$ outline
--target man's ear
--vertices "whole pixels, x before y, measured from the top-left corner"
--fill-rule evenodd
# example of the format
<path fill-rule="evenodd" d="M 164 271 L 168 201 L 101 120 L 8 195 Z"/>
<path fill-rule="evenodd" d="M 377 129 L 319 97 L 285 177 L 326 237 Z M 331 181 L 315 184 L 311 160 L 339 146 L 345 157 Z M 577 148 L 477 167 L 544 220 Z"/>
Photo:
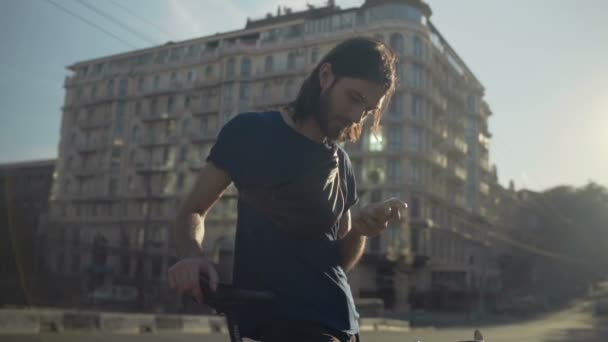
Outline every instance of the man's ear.
<path fill-rule="evenodd" d="M 335 77 L 335 76 L 333 72 L 331 64 L 327 62 L 325 62 L 320 66 L 319 71 L 319 80 L 321 89 L 324 90 L 328 88 L 334 83 Z"/>

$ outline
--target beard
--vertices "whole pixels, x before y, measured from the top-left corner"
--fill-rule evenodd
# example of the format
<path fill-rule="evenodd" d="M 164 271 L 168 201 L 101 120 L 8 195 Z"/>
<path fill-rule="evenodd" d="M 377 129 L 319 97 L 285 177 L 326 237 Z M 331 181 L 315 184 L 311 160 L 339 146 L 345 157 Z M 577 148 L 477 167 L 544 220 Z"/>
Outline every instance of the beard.
<path fill-rule="evenodd" d="M 335 120 L 336 115 L 334 112 L 331 100 L 331 94 L 333 87 L 328 89 L 328 91 L 321 93 L 319 101 L 319 109 L 314 113 L 314 117 L 318 124 L 324 136 L 331 142 L 342 142 L 351 140 L 352 133 L 350 132 L 356 129 L 356 125 L 340 126 L 337 119 Z"/>

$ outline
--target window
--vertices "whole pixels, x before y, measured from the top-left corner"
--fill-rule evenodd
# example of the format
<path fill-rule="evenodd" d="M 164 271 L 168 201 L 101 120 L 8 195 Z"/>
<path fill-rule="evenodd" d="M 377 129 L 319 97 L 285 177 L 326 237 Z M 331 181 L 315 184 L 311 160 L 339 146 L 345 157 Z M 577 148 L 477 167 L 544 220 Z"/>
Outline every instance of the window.
<path fill-rule="evenodd" d="M 116 116 L 115 120 L 114 133 L 115 136 L 122 136 L 124 128 L 125 120 L 125 112 L 126 104 L 124 101 L 119 101 L 121 102 L 118 102 L 116 108 L 117 106 Z"/>
<path fill-rule="evenodd" d="M 311 63 L 316 64 L 319 58 L 319 49 L 315 47 L 315 48 L 312 49 L 311 54 Z"/>
<path fill-rule="evenodd" d="M 161 258 L 157 256 L 158 257 L 153 257 L 152 264 L 152 276 L 155 278 L 160 278 L 162 273 L 162 260 Z"/>
<path fill-rule="evenodd" d="M 164 164 L 168 163 L 169 159 L 169 149 L 168 147 L 164 147 L 162 151 L 163 151 L 163 162 Z"/>
<path fill-rule="evenodd" d="M 196 46 L 194 45 L 189 45 L 187 48 L 187 56 L 194 56 L 196 52 Z"/>
<path fill-rule="evenodd" d="M 160 85 L 160 75 L 155 75 L 154 78 L 154 89 L 159 89 Z"/>
<path fill-rule="evenodd" d="M 291 79 L 286 82 L 285 91 L 285 99 L 288 100 L 292 100 L 294 96 L 294 81 Z"/>
<path fill-rule="evenodd" d="M 233 58 L 229 58 L 226 64 L 226 77 L 233 77 L 235 74 L 235 59 Z"/>
<path fill-rule="evenodd" d="M 265 103 L 269 102 L 271 97 L 271 86 L 269 83 L 265 83 L 267 84 L 264 84 L 262 92 L 262 102 Z"/>
<path fill-rule="evenodd" d="M 134 112 L 135 116 L 139 116 L 141 113 L 141 103 L 142 102 L 138 101 L 135 103 L 135 107 Z"/>
<path fill-rule="evenodd" d="M 403 94 L 401 93 L 395 93 L 389 104 L 388 113 L 394 116 L 399 116 L 403 114 Z"/>
<path fill-rule="evenodd" d="M 187 80 L 189 83 L 193 81 L 195 77 L 195 72 L 193 70 L 189 70 L 191 71 L 188 71 L 187 76 Z"/>
<path fill-rule="evenodd" d="M 144 90 L 145 80 L 146 79 L 142 76 L 138 78 L 138 91 L 141 92 Z"/>
<path fill-rule="evenodd" d="M 245 57 L 244 56 L 241 60 L 241 64 L 240 71 L 242 76 L 250 76 L 251 74 L 251 61 L 249 58 Z"/>
<path fill-rule="evenodd" d="M 384 142 L 385 144 L 383 133 L 381 132 L 377 132 L 379 133 L 374 133 L 369 135 L 369 151 L 382 151 L 384 148 Z"/>
<path fill-rule="evenodd" d="M 470 95 L 469 95 L 467 99 L 467 102 L 468 110 L 472 112 L 476 112 L 476 100 L 474 96 Z"/>
<path fill-rule="evenodd" d="M 288 53 L 287 62 L 287 68 L 288 70 L 292 70 L 296 68 L 296 56 L 294 52 L 290 52 Z"/>
<path fill-rule="evenodd" d="M 411 160 L 410 163 L 410 173 L 409 171 L 410 182 L 414 183 L 418 183 L 420 178 L 420 171 L 418 163 L 414 160 Z"/>
<path fill-rule="evenodd" d="M 205 71 L 205 75 L 208 79 L 209 78 L 213 76 L 213 67 L 212 65 L 208 65 L 209 66 L 206 66 Z"/>
<path fill-rule="evenodd" d="M 191 119 L 187 118 L 182 121 L 182 135 L 188 134 L 187 133 L 189 129 L 190 124 L 190 120 Z"/>
<path fill-rule="evenodd" d="M 124 78 L 120 80 L 119 85 L 119 96 L 127 96 L 128 94 L 128 79 Z"/>
<path fill-rule="evenodd" d="M 157 106 L 158 103 L 157 98 L 153 98 L 150 103 L 150 109 L 149 107 L 150 115 L 152 116 L 156 116 L 157 114 L 158 109 Z"/>
<path fill-rule="evenodd" d="M 127 276 L 130 274 L 131 264 L 131 258 L 127 255 L 123 255 L 121 258 L 121 273 L 126 276 Z"/>
<path fill-rule="evenodd" d="M 182 162 L 187 160 L 188 148 L 187 146 L 182 146 L 180 147 L 179 156 L 179 161 L 181 161 Z"/>
<path fill-rule="evenodd" d="M 392 33 L 390 37 L 390 45 L 394 52 L 399 55 L 403 55 L 404 53 L 404 39 L 402 35 L 398 33 Z"/>
<path fill-rule="evenodd" d="M 176 186 L 178 190 L 182 190 L 184 185 L 184 175 L 183 173 L 179 173 L 178 175 L 177 182 Z"/>
<path fill-rule="evenodd" d="M 401 127 L 397 126 L 390 126 L 388 130 L 388 146 L 389 150 L 394 150 L 392 151 L 399 150 L 401 147 Z"/>
<path fill-rule="evenodd" d="M 96 98 L 97 90 L 97 85 L 93 85 L 91 91 L 90 95 L 90 99 L 94 99 Z"/>
<path fill-rule="evenodd" d="M 117 193 L 118 187 L 118 180 L 114 178 L 110 180 L 109 185 L 109 193 L 110 195 L 114 195 Z"/>
<path fill-rule="evenodd" d="M 231 104 L 232 102 L 233 96 L 232 98 L 233 88 L 233 84 L 231 83 L 229 84 L 225 84 L 223 88 L 223 98 L 224 106 L 227 106 Z"/>
<path fill-rule="evenodd" d="M 191 97 L 190 95 L 186 95 L 184 98 L 184 106 L 185 108 L 189 108 L 190 106 L 191 101 Z"/>
<path fill-rule="evenodd" d="M 401 161 L 399 160 L 394 159 L 389 161 L 388 168 L 388 178 L 391 183 L 399 183 L 401 175 Z"/>
<path fill-rule="evenodd" d="M 176 71 L 172 71 L 171 74 L 170 79 L 171 83 L 173 83 L 177 81 L 178 81 L 178 75 Z"/>
<path fill-rule="evenodd" d="M 424 57 L 424 47 L 420 37 L 416 36 L 414 36 L 413 41 L 414 56 L 422 58 Z"/>
<path fill-rule="evenodd" d="M 424 119 L 423 106 L 423 101 L 421 97 L 417 96 L 413 96 L 412 101 L 412 115 L 415 119 L 419 120 L 423 120 Z"/>
<path fill-rule="evenodd" d="M 411 127 L 410 144 L 410 148 L 414 151 L 420 151 L 421 149 L 421 133 L 419 128 L 413 127 L 412 129 Z"/>
<path fill-rule="evenodd" d="M 416 88 L 423 88 L 424 86 L 424 80 L 423 67 L 417 64 L 413 64 L 415 65 L 412 65 L 412 71 L 410 75 L 410 85 Z"/>
<path fill-rule="evenodd" d="M 249 99 L 250 95 L 250 86 L 249 82 L 241 82 L 240 85 L 239 99 L 242 101 L 246 101 Z"/>
<path fill-rule="evenodd" d="M 171 114 L 173 112 L 174 108 L 174 98 L 173 96 L 169 96 L 167 103 L 167 110 L 168 114 Z"/>
<path fill-rule="evenodd" d="M 209 130 L 208 117 L 206 116 L 202 117 L 201 116 L 200 127 L 200 128 L 203 134 L 207 133 Z"/>
<path fill-rule="evenodd" d="M 132 131 L 132 141 L 137 141 L 138 139 L 139 131 L 139 127 L 137 126 L 133 126 Z"/>
<path fill-rule="evenodd" d="M 109 96 L 113 96 L 114 88 L 114 80 L 112 79 L 108 81 L 106 95 Z"/>
<path fill-rule="evenodd" d="M 274 63 L 273 56 L 266 56 L 265 61 L 265 72 L 268 73 L 272 72 L 274 67 Z"/>

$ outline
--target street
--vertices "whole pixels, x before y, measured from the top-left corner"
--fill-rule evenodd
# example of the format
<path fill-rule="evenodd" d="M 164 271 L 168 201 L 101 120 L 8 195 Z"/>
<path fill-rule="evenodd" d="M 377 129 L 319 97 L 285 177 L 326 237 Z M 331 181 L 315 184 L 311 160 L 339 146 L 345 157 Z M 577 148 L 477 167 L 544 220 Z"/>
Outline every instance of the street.
<path fill-rule="evenodd" d="M 541 342 L 564 342 L 568 341 L 587 342 L 595 342 L 608 341 L 608 317 L 601 320 L 594 318 L 590 302 L 580 301 L 567 309 L 554 313 L 548 314 L 543 317 L 523 322 L 481 327 L 486 342 L 507 342 L 518 341 Z M 151 342 L 188 342 L 192 341 L 221 342 L 228 341 L 228 336 L 224 334 L 194 335 L 182 334 L 167 334 L 163 333 L 135 335 L 123 335 L 96 333 L 66 333 L 60 334 L 46 333 L 35 335 L 0 335 L 0 341 L 29 342 L 79 341 L 112 342 L 142 341 Z M 407 333 L 378 332 L 362 334 L 362 341 L 397 342 L 413 342 L 419 340 L 423 342 L 453 342 L 471 339 L 475 327 L 413 329 Z"/>

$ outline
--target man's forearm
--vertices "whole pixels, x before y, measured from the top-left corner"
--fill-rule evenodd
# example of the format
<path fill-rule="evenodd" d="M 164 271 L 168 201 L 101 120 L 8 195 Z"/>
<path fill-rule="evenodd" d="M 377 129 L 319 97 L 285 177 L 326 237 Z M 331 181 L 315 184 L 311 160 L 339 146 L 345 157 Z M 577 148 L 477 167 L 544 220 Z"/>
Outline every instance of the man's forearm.
<path fill-rule="evenodd" d="M 361 235 L 354 229 L 350 229 L 348 233 L 338 242 L 339 244 L 341 259 L 341 265 L 343 269 L 347 272 L 351 270 L 357 263 L 363 254 L 365 247 L 366 237 Z"/>
<path fill-rule="evenodd" d="M 173 230 L 178 254 L 181 258 L 188 257 L 198 256 L 202 255 L 202 243 L 204 236 L 204 218 L 198 214 L 194 213 L 192 214 L 180 215 L 177 219 Z"/>

